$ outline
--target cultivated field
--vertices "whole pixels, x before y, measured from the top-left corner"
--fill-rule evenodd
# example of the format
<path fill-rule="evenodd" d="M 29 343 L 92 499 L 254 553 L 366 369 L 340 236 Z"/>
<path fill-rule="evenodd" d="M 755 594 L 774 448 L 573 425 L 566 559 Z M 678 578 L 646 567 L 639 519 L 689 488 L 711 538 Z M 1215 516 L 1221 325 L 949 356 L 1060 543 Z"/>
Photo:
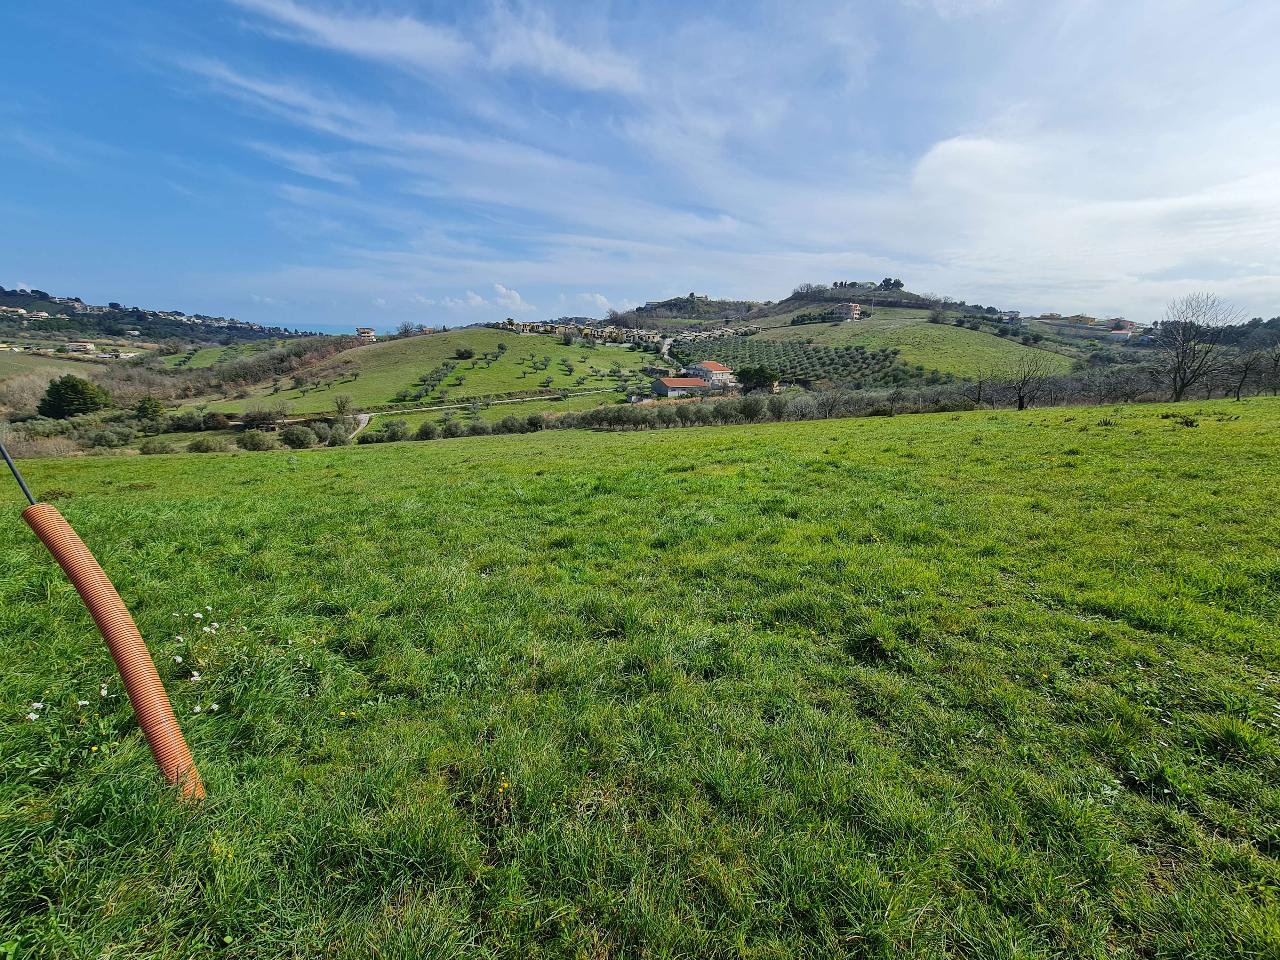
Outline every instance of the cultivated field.
<path fill-rule="evenodd" d="M 331 412 L 336 396 L 346 394 L 362 407 L 390 404 L 404 391 L 419 393 L 422 379 L 440 373 L 439 385 L 405 405 L 442 401 L 463 401 L 480 396 L 565 389 L 577 391 L 605 388 L 615 389 L 636 376 L 639 368 L 653 362 L 654 356 L 619 346 L 565 346 L 557 338 L 477 328 L 362 346 L 337 354 L 310 374 L 315 383 L 294 388 L 289 377 L 282 378 L 277 390 L 270 383 L 255 389 L 248 398 L 209 403 L 210 410 L 241 411 L 257 406 L 281 403 L 298 414 Z M 458 349 L 474 350 L 475 358 L 457 360 Z M 444 364 L 455 361 L 456 365 L 445 371 Z"/>
<path fill-rule="evenodd" d="M 898 348 L 900 358 L 909 366 L 967 377 L 1009 368 L 1032 347 L 1024 346 L 1015 337 L 1003 338 L 986 331 L 976 331 L 946 323 L 934 324 L 928 322 L 926 313 L 902 309 L 879 308 L 871 318 L 834 324 L 820 323 L 778 327 L 761 333 L 757 337 L 782 342 L 811 339 L 814 344 L 828 346 L 859 345 L 871 350 Z M 1059 370 L 1066 372 L 1072 364 L 1068 357 L 1042 350 Z"/>
<path fill-rule="evenodd" d="M 0 552 L 0 717 L 0 944 L 19 957 L 1069 957 L 1268 958 L 1280 955 L 1280 518 L 1274 507 L 1280 400 L 919 416 L 624 434 L 561 432 L 287 453 L 26 462 L 34 487 L 56 502 L 104 562 L 150 640 L 211 791 L 202 808 L 182 811 L 158 785 L 109 659 L 70 586 L 17 516 L 21 504 L 7 486 Z"/>

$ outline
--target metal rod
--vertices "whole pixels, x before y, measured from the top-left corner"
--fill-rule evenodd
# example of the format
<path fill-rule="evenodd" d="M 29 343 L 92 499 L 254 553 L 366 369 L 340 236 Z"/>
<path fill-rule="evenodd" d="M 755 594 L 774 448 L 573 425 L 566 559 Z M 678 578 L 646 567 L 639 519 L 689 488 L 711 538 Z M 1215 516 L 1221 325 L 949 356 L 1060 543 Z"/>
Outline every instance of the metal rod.
<path fill-rule="evenodd" d="M 36 501 L 21 474 L 19 470 L 4 444 L 3 441 L 0 441 L 0 452 L 18 484 L 30 504 L 34 505 Z"/>

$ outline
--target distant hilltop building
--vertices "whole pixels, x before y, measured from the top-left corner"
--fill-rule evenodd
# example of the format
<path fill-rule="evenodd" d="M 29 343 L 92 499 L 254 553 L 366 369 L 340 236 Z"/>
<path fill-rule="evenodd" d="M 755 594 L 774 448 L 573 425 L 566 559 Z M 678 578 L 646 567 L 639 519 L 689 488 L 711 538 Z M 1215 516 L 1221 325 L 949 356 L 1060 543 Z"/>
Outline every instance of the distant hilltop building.
<path fill-rule="evenodd" d="M 66 344 L 67 353 L 83 353 L 90 354 L 94 353 L 96 349 L 94 343 L 87 341 L 71 341 Z"/>
<path fill-rule="evenodd" d="M 356 332 L 357 339 L 362 343 L 367 344 L 377 343 L 377 340 L 374 328 L 370 327 L 357 327 Z"/>

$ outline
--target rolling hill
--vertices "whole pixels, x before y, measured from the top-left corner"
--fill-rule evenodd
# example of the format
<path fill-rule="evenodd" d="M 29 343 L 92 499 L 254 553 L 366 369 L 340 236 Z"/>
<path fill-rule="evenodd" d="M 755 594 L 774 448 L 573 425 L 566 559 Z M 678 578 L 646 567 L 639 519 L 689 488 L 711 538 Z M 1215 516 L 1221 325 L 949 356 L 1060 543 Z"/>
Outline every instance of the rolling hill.
<path fill-rule="evenodd" d="M 806 341 L 828 346 L 855 345 L 871 350 L 898 349 L 900 357 L 907 365 L 952 374 L 962 378 L 1009 368 L 1028 351 L 1035 350 L 1046 355 L 1057 370 L 1064 372 L 1072 366 L 1073 358 L 1062 353 L 1026 345 L 1013 338 L 1000 337 L 985 329 L 976 331 L 949 323 L 929 323 L 927 312 L 901 308 L 876 308 L 872 317 L 858 321 L 789 325 L 790 317 L 805 311 L 801 310 L 776 318 L 787 322 L 771 327 L 756 336 L 775 342 Z"/>
<path fill-rule="evenodd" d="M 251 388 L 244 396 L 209 403 L 209 409 L 238 412 L 264 405 L 282 404 L 296 414 L 331 412 L 337 395 L 348 395 L 361 408 L 392 408 L 467 402 L 483 397 L 544 396 L 554 392 L 619 391 L 628 383 L 640 379 L 639 369 L 653 361 L 650 355 L 619 346 L 566 346 L 554 337 L 471 328 L 356 347 L 338 354 L 319 366 L 302 372 L 299 383 L 289 378 Z M 461 358 L 458 351 L 473 351 L 474 357 Z"/>
<path fill-rule="evenodd" d="M 160 785 L 104 648 L 71 587 L 20 519 L 17 491 L 5 486 L 0 625 L 7 649 L 0 677 L 0 930 L 21 956 L 490 957 L 1276 957 L 1276 890 L 1280 888 L 1280 605 L 1280 519 L 1271 502 L 1280 400 L 952 414 L 625 434 L 563 432 L 261 455 L 44 460 L 26 465 L 34 488 L 57 502 L 114 577 L 151 644 L 210 791 L 201 808 L 181 809 Z"/>

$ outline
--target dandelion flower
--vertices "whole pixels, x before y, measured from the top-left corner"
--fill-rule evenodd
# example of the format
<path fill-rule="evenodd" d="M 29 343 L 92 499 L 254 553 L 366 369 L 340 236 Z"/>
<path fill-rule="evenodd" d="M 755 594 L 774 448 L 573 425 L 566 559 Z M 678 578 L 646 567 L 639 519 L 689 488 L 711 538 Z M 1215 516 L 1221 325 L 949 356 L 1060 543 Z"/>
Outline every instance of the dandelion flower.
<path fill-rule="evenodd" d="M 99 751 L 99 747 L 95 745 L 91 747 L 91 752 L 97 752 Z"/>

